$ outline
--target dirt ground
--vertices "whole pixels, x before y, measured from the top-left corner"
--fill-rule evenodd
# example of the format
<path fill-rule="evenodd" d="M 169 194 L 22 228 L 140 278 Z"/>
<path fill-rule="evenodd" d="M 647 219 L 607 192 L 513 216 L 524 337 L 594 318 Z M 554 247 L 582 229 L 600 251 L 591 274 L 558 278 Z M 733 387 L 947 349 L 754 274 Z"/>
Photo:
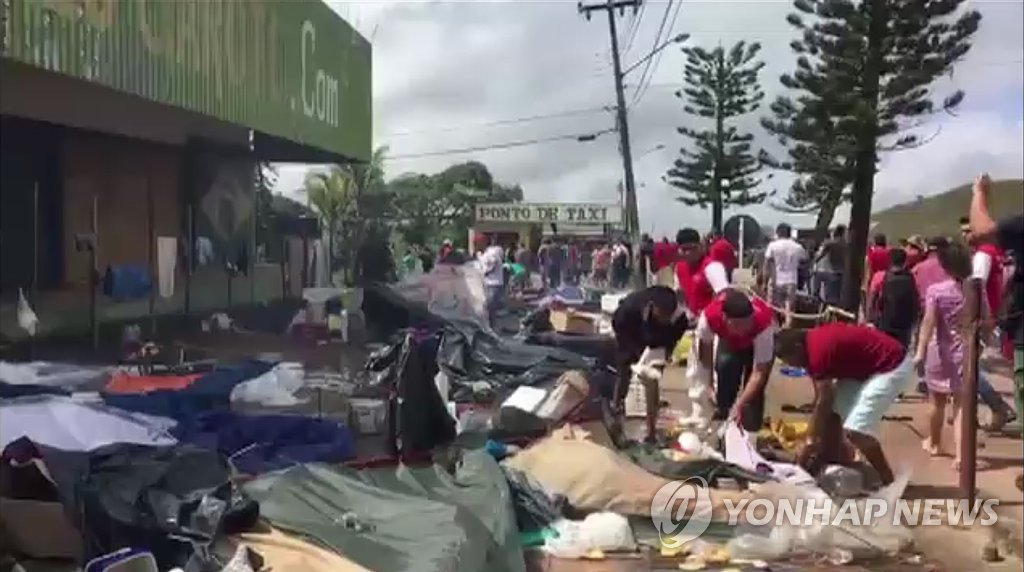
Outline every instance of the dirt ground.
<path fill-rule="evenodd" d="M 952 528 L 944 526 L 914 528 L 916 549 L 936 568 L 919 568 L 954 572 L 982 570 L 1002 571 L 1021 570 L 1020 555 L 1022 511 L 1022 495 L 1012 482 L 1023 466 L 1020 433 L 990 435 L 983 432 L 979 434 L 980 456 L 989 466 L 977 473 L 978 499 L 999 499 L 999 523 L 993 527 Z M 914 392 L 892 409 L 882 424 L 879 436 L 888 458 L 896 470 L 910 470 L 912 477 L 904 498 L 959 498 L 958 473 L 952 469 L 951 458 L 932 459 L 921 449 L 922 431 L 926 425 L 927 403 Z M 781 412 L 784 405 L 799 405 L 811 402 L 813 394 L 809 380 L 782 376 L 776 371 L 769 385 L 766 415 L 776 418 L 807 420 L 805 415 Z M 1009 401 L 1012 382 L 1005 367 L 989 368 L 990 381 Z M 986 563 L 981 559 L 984 547 L 994 542 L 1004 558 L 1002 562 Z M 952 427 L 947 427 L 947 443 L 952 443 Z M 983 422 L 987 421 L 987 410 L 978 413 Z M 672 386 L 672 375 L 666 385 Z"/>

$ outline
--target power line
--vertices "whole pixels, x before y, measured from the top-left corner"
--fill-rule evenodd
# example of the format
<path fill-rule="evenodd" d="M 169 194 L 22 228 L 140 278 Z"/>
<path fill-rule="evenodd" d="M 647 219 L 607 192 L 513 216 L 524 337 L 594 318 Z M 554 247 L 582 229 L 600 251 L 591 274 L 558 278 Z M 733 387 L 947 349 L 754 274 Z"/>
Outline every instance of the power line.
<path fill-rule="evenodd" d="M 661 42 L 662 34 L 667 23 L 669 14 L 675 1 L 676 0 L 669 0 L 667 4 L 654 39 L 653 48 L 651 49 L 656 49 Z M 649 58 L 645 64 L 639 81 L 637 90 L 634 94 L 634 101 L 636 95 L 640 90 L 646 78 L 652 64 L 653 58 Z"/>
<path fill-rule="evenodd" d="M 461 154 L 483 151 L 499 150 L 567 140 L 573 140 L 581 142 L 591 141 L 604 134 L 614 131 L 613 129 L 605 129 L 593 133 L 561 135 L 543 138 L 538 138 L 462 148 L 451 149 L 411 154 L 388 156 L 386 160 L 412 159 Z"/>
<path fill-rule="evenodd" d="M 635 107 L 639 103 L 646 93 L 660 65 L 660 61 L 664 54 L 663 50 L 662 52 L 658 53 L 652 66 L 651 71 L 647 78 L 646 84 L 641 84 L 636 93 L 633 101 L 631 107 Z M 666 31 L 668 35 L 672 34 L 682 6 L 681 0 L 676 3 L 674 11 Z"/>
<path fill-rule="evenodd" d="M 633 20 L 627 43 L 622 53 L 625 54 L 631 50 L 640 27 L 641 27 L 641 21 L 644 15 L 647 4 L 645 3 L 641 3 Z"/>
<path fill-rule="evenodd" d="M 1024 64 L 1024 59 L 998 61 L 997 60 L 971 63 L 964 65 L 964 63 L 958 64 L 959 68 L 955 67 L 954 72 L 958 69 L 962 71 L 966 68 L 995 67 L 1007 66 Z M 682 81 L 675 83 L 652 83 L 647 86 L 648 89 L 671 89 L 676 90 L 681 89 L 685 86 Z"/>
<path fill-rule="evenodd" d="M 514 118 L 496 120 L 473 124 L 418 130 L 394 132 L 382 136 L 385 137 L 401 137 L 422 134 L 451 132 L 477 128 L 509 125 L 569 117 L 593 114 L 599 112 L 609 112 L 614 109 L 610 106 L 601 106 L 571 110 Z"/>

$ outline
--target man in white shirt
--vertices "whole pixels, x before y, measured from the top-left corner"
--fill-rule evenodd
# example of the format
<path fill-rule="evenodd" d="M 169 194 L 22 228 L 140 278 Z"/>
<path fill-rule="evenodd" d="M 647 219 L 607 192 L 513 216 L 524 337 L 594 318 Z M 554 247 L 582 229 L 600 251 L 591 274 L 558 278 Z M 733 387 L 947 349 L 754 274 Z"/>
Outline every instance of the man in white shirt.
<path fill-rule="evenodd" d="M 776 230 L 776 239 L 769 244 L 765 252 L 765 273 L 770 272 L 770 287 L 772 304 L 777 308 L 785 309 L 787 317 L 785 322 L 789 323 L 798 282 L 800 265 L 807 257 L 806 251 L 798 242 L 791 238 L 792 228 L 787 223 L 781 223 Z"/>
<path fill-rule="evenodd" d="M 493 324 L 494 315 L 501 302 L 504 291 L 504 249 L 497 242 L 497 238 L 492 236 L 489 245 L 480 255 L 478 260 L 483 274 L 483 280 L 485 292 L 485 301 L 489 322 Z"/>

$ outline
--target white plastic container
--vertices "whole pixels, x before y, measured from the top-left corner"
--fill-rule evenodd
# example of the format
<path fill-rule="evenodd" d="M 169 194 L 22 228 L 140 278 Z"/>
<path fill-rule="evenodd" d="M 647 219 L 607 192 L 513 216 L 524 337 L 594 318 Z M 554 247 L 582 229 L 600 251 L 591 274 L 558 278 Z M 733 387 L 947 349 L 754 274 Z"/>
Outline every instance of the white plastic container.
<path fill-rule="evenodd" d="M 622 300 L 628 295 L 628 291 L 623 293 L 602 294 L 601 301 L 601 309 L 604 314 L 613 314 L 617 309 Z"/>
<path fill-rule="evenodd" d="M 353 398 L 350 400 L 351 408 L 351 423 L 352 427 L 358 434 L 365 435 L 372 435 L 381 433 L 384 429 L 386 422 L 386 405 L 384 400 L 368 398 Z"/>
<path fill-rule="evenodd" d="M 647 401 L 646 392 L 643 383 L 635 379 L 630 382 L 624 404 L 624 413 L 627 418 L 635 418 L 646 417 L 647 413 Z"/>

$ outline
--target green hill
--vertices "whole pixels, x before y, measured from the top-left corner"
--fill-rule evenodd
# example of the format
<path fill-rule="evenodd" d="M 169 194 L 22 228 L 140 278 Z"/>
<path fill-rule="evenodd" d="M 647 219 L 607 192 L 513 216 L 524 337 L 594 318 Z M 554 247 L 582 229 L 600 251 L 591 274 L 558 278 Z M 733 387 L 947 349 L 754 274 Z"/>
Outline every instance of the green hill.
<path fill-rule="evenodd" d="M 877 212 L 872 216 L 873 228 L 870 234 L 883 233 L 892 240 L 915 235 L 926 237 L 939 235 L 958 236 L 958 218 L 967 216 L 971 197 L 971 184 L 966 184 L 941 194 L 922 198 Z M 996 219 L 1015 214 L 1024 213 L 1024 179 L 993 181 L 989 208 Z"/>

